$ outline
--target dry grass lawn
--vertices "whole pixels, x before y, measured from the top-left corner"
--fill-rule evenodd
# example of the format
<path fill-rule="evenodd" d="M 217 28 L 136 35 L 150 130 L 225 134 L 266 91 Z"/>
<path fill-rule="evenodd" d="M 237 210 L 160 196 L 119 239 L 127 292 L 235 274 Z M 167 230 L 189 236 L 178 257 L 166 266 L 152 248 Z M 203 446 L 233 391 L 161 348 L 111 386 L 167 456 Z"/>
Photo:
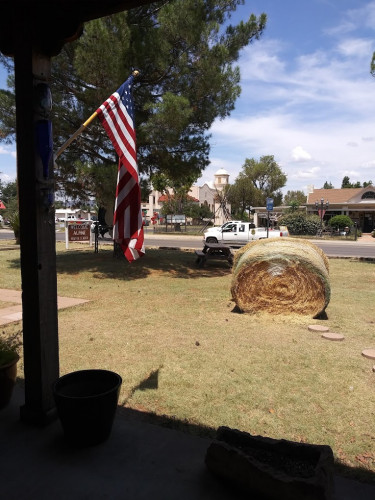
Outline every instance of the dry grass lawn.
<path fill-rule="evenodd" d="M 111 250 L 102 248 L 98 254 L 79 246 L 68 251 L 58 243 L 58 291 L 59 295 L 90 299 L 87 304 L 59 311 L 60 373 L 89 368 L 103 368 L 117 371 L 123 379 L 120 401 L 124 406 L 206 428 L 216 428 L 225 425 L 255 434 L 332 446 L 338 464 L 343 464 L 357 475 L 367 471 L 367 480 L 375 475 L 375 373 L 371 370 L 375 362 L 360 356 L 363 349 L 375 346 L 375 263 L 335 259 L 330 260 L 330 275 L 332 295 L 325 321 L 300 316 L 250 315 L 235 313 L 230 294 L 231 271 L 225 262 L 209 261 L 205 269 L 196 269 L 193 252 L 149 249 L 142 259 L 131 264 L 113 258 Z M 19 256 L 16 250 L 0 252 L 0 288 L 20 288 Z M 342 343 L 323 340 L 320 334 L 307 330 L 310 324 L 328 325 L 333 332 L 341 333 L 346 337 Z M 2 328 L 8 332 L 21 327 L 20 322 Z"/>

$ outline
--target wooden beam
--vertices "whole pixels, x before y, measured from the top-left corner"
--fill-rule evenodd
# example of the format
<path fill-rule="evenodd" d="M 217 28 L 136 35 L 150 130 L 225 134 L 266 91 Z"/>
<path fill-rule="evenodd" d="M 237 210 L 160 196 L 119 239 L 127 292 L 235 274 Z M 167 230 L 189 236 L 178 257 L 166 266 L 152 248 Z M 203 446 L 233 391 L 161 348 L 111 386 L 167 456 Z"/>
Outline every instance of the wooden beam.
<path fill-rule="evenodd" d="M 56 263 L 54 210 L 48 201 L 48 191 L 53 175 L 53 160 L 49 166 L 50 172 L 49 179 L 45 178 L 41 159 L 36 148 L 35 132 L 36 122 L 42 117 L 38 113 L 38 100 L 36 90 L 38 84 L 48 84 L 50 65 L 50 58 L 35 53 L 31 42 L 32 36 L 26 11 L 18 19 L 18 28 L 22 34 L 16 46 L 15 59 L 16 113 L 17 137 L 17 168 L 19 195 L 23 322 L 25 388 L 25 403 L 21 410 L 21 420 L 42 424 L 47 423 L 55 415 L 52 391 L 52 383 L 59 377 Z"/>
<path fill-rule="evenodd" d="M 29 23 L 32 27 L 33 47 L 38 49 L 41 53 L 51 56 L 57 55 L 66 41 L 72 41 L 81 35 L 84 23 L 88 21 L 144 5 L 152 2 L 152 0 L 52 0 L 44 0 L 0 0 L 0 51 L 9 56 L 13 56 L 18 39 L 21 35 L 16 28 L 18 16 L 23 14 L 25 9 L 29 11 Z"/>

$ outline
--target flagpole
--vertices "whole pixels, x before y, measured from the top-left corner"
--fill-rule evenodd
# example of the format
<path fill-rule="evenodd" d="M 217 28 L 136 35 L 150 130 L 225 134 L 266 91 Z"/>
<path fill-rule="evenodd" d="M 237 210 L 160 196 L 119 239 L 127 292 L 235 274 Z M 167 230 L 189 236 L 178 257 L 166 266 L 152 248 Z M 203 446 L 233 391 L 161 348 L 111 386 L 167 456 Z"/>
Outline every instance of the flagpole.
<path fill-rule="evenodd" d="M 81 134 L 84 130 L 94 119 L 97 116 L 97 112 L 95 111 L 81 126 L 66 142 L 62 145 L 56 153 L 54 159 L 56 160 L 67 147 L 75 140 L 77 136 Z"/>
<path fill-rule="evenodd" d="M 54 160 L 56 160 L 67 147 L 74 141 L 97 116 L 97 112 L 95 111 L 80 127 L 64 144 L 60 147 L 54 156 Z M 139 72 L 138 70 L 134 70 L 131 74 L 135 77 L 138 76 Z"/>

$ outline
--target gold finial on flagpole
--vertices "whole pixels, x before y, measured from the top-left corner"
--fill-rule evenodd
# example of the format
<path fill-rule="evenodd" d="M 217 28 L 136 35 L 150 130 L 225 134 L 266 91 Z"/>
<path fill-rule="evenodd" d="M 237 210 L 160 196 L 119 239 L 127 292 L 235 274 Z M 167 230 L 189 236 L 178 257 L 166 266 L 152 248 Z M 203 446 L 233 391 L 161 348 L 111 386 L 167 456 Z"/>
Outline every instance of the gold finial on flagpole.
<path fill-rule="evenodd" d="M 141 73 L 137 70 L 134 70 L 132 73 L 133 76 L 136 77 Z"/>

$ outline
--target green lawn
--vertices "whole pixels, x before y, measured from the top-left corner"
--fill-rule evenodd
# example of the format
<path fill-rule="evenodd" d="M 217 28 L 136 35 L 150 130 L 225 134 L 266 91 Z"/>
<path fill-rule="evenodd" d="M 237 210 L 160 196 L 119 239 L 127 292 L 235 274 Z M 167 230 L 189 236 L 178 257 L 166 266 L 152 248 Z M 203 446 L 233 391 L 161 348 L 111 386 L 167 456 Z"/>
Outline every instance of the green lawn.
<path fill-rule="evenodd" d="M 344 471 L 358 476 L 375 471 L 375 404 L 374 400 L 375 374 L 371 369 L 375 362 L 360 356 L 363 349 L 375 346 L 375 263 L 342 259 L 330 259 L 331 299 L 325 321 L 298 316 L 249 315 L 236 313 L 230 294 L 231 272 L 226 262 L 210 261 L 204 269 L 196 269 L 194 252 L 171 250 L 148 250 L 143 258 L 131 264 L 113 258 L 111 249 L 101 248 L 99 255 L 78 245 L 66 252 L 63 244 L 58 244 L 58 291 L 60 295 L 90 299 L 89 303 L 59 311 L 60 373 L 87 368 L 104 368 L 116 371 L 124 378 L 119 402 L 126 407 L 169 418 L 176 424 L 183 422 L 201 431 L 225 425 L 255 434 L 331 446 L 338 463 L 349 467 Z M 20 288 L 19 251 L 0 251 L 0 288 Z M 344 342 L 331 342 L 308 330 L 310 324 L 328 325 L 333 332 L 345 335 Z M 2 328 L 9 332 L 22 328 L 19 322 Z"/>

